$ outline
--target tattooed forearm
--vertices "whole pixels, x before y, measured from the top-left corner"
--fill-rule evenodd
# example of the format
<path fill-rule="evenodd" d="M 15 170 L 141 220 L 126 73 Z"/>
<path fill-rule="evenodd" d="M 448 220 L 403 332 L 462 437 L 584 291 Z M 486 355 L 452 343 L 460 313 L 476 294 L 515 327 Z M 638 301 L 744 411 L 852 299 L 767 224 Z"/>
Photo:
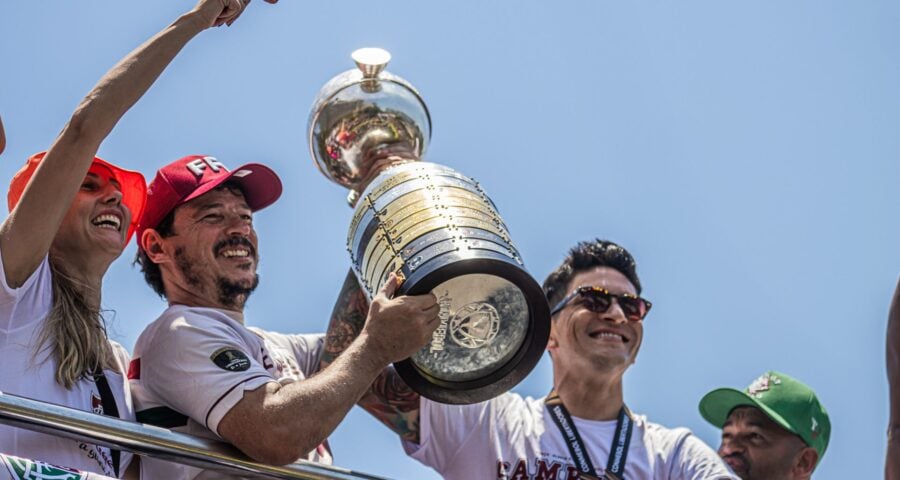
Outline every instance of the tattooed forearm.
<path fill-rule="evenodd" d="M 371 388 L 357 403 L 376 418 L 405 439 L 418 443 L 419 439 L 419 395 L 409 388 L 392 367 L 388 367 L 375 380 Z M 328 328 L 320 366 L 320 371 L 332 363 L 358 336 L 364 327 L 368 312 L 369 303 L 352 270 L 349 271 L 333 310 Z"/>
<path fill-rule="evenodd" d="M 326 335 L 324 350 L 320 364 L 320 369 L 324 368 L 332 362 L 340 353 L 344 351 L 361 332 L 365 322 L 369 307 L 367 299 L 351 269 L 348 273 L 333 310 Z"/>
<path fill-rule="evenodd" d="M 392 366 L 387 368 L 378 376 L 367 394 L 359 401 L 359 405 L 384 424 L 400 435 L 403 439 L 417 443 L 419 442 L 419 423 L 420 395 L 405 384 Z"/>

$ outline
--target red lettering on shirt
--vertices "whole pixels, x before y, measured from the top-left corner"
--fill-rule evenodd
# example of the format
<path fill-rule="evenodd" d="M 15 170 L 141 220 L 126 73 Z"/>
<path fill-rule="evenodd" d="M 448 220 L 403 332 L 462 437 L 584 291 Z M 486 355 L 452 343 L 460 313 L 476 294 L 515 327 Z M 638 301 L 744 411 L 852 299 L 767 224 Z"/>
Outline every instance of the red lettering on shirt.
<path fill-rule="evenodd" d="M 557 480 L 559 471 L 562 465 L 556 462 L 551 462 L 551 466 L 549 468 L 546 462 L 541 459 L 536 459 L 537 473 L 533 480 Z"/>
<path fill-rule="evenodd" d="M 519 459 L 516 464 L 515 468 L 510 479 L 513 480 L 530 480 L 527 470 L 526 464 L 524 459 Z"/>
<path fill-rule="evenodd" d="M 497 479 L 502 480 L 507 480 L 508 470 L 510 466 L 509 462 L 498 461 L 497 466 Z"/>

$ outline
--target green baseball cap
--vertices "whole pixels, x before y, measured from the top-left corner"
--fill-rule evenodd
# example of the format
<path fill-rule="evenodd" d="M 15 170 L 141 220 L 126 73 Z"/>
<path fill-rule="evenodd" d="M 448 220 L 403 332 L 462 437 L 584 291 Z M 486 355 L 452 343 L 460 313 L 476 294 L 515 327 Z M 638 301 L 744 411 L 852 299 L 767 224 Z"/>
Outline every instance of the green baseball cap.
<path fill-rule="evenodd" d="M 751 406 L 759 409 L 775 422 L 787 430 L 797 435 L 809 446 L 813 447 L 818 453 L 820 462 L 824 455 L 829 441 L 831 428 L 829 416 L 812 389 L 805 384 L 785 374 L 773 371 L 769 371 L 757 378 L 743 391 L 731 388 L 719 388 L 708 393 L 700 400 L 699 409 L 704 419 L 718 428 L 722 428 L 732 410 L 741 406 Z"/>

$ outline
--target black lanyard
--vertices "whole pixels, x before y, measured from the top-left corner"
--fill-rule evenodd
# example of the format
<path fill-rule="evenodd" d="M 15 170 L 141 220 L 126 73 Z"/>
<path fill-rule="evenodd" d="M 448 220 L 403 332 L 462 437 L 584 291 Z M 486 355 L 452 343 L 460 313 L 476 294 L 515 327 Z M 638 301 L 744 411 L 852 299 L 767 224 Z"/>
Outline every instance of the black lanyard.
<path fill-rule="evenodd" d="M 568 446 L 569 452 L 581 474 L 580 478 L 587 480 L 600 478 L 597 473 L 590 459 L 586 448 L 569 413 L 556 392 L 551 392 L 544 401 L 554 422 L 559 429 Z M 624 480 L 624 471 L 629 447 L 633 430 L 633 420 L 627 407 L 623 405 L 619 413 L 615 432 L 605 473 L 608 480 Z"/>
<path fill-rule="evenodd" d="M 94 378 L 100 394 L 104 415 L 112 417 L 119 418 L 119 414 L 115 399 L 108 382 L 102 370 L 103 369 L 97 368 L 94 373 Z M 120 474 L 120 450 L 110 448 L 112 462 L 115 475 L 118 478 Z"/>

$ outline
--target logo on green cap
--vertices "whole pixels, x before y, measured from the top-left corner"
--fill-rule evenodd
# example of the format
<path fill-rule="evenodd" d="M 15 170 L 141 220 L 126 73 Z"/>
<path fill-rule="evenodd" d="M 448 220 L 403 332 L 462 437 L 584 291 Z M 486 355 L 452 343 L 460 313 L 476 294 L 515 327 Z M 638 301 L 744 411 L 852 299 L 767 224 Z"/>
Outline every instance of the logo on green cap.
<path fill-rule="evenodd" d="M 770 373 L 765 373 L 752 382 L 747 389 L 747 394 L 757 399 L 761 398 L 763 393 L 769 391 L 772 385 L 780 385 L 782 380 Z"/>

